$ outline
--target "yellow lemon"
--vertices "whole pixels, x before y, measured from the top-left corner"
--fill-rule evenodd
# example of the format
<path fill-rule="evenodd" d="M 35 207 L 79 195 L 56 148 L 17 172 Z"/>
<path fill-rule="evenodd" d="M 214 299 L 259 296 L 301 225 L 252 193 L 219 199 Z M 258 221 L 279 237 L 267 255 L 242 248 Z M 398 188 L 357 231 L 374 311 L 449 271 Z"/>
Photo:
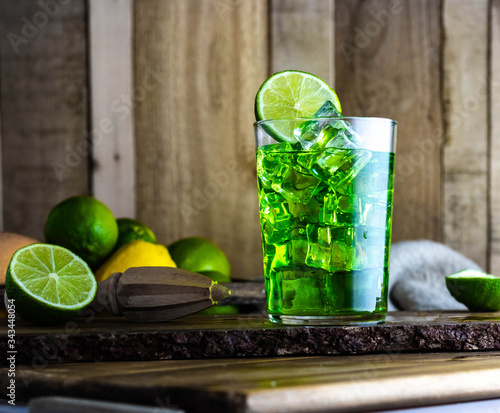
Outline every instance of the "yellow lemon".
<path fill-rule="evenodd" d="M 151 266 L 157 266 L 176 267 L 175 263 L 172 259 L 166 247 L 159 244 L 154 244 L 141 240 L 135 240 L 119 248 L 97 271 L 95 275 L 97 281 L 103 281 L 115 272 L 123 272 L 132 267 Z"/>

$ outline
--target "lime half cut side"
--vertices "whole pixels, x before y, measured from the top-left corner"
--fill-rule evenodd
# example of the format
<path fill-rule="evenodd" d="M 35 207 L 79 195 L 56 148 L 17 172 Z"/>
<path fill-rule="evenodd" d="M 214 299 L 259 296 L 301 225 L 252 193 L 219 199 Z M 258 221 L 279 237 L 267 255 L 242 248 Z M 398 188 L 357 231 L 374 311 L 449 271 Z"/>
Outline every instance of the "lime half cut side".
<path fill-rule="evenodd" d="M 445 277 L 446 285 L 452 296 L 458 301 L 467 306 L 469 310 L 486 312 L 493 311 L 500 311 L 500 277 L 475 270 L 465 270 L 455 274 L 449 275 Z"/>
<path fill-rule="evenodd" d="M 21 248 L 14 253 L 8 268 L 6 278 L 6 291 L 9 299 L 15 299 L 16 311 L 24 318 L 35 323 L 49 325 L 58 324 L 73 318 L 94 299 L 97 288 L 95 277 L 86 262 L 68 249 L 56 245 L 38 243 Z"/>
<path fill-rule="evenodd" d="M 261 86 L 256 96 L 255 105 L 255 112 L 256 120 L 287 119 L 312 117 L 326 101 L 331 101 L 340 113 L 341 111 L 340 102 L 335 92 L 322 80 L 316 76 L 306 72 L 291 70 L 274 73 Z M 272 126 L 266 124 L 266 129 L 274 139 L 281 142 L 285 141 L 291 143 L 297 142 L 293 135 L 293 124 L 289 122 L 283 122 Z"/>

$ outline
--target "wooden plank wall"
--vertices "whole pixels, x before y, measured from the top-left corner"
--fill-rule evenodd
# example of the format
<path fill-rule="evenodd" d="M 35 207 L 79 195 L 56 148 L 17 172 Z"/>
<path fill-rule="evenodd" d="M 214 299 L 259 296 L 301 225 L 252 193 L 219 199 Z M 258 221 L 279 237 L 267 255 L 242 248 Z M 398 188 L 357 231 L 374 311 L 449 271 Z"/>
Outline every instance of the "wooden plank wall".
<path fill-rule="evenodd" d="M 315 74 L 333 86 L 335 81 L 334 71 L 335 65 L 335 57 L 332 52 L 335 47 L 334 12 L 335 2 L 331 0 L 319 1 L 297 0 L 272 0 L 270 12 L 271 19 L 270 32 L 270 50 L 269 56 L 271 73 L 292 68 L 309 72 Z"/>
<path fill-rule="evenodd" d="M 238 274 L 258 273 L 261 260 L 260 237 L 255 189 L 255 166 L 252 131 L 253 113 L 253 95 L 267 75 L 267 9 L 265 1 L 211 2 L 202 1 L 159 1 L 135 2 L 135 85 L 143 84 L 154 73 L 158 83 L 145 93 L 144 99 L 137 104 L 135 126 L 136 139 L 137 205 L 139 219 L 152 226 L 161 240 L 168 243 L 184 236 L 205 236 L 220 244 L 230 257 L 233 273 Z"/>
<path fill-rule="evenodd" d="M 57 3 L 47 10 L 31 0 L 6 0 L 1 3 L 0 22 L 0 103 L 2 113 L 2 186 L 4 209 L 4 230 L 19 232 L 39 239 L 43 239 L 43 224 L 50 209 L 54 204 L 71 195 L 88 193 L 88 102 L 85 1 L 79 0 L 62 4 Z"/>
<path fill-rule="evenodd" d="M 252 130 L 254 94 L 262 81 L 272 72 L 288 68 L 312 71 L 335 86 L 347 115 L 390 117 L 398 121 L 398 137 L 393 241 L 425 238 L 445 242 L 493 272 L 500 272 L 500 120 L 500 0 L 429 0 L 268 0 L 131 0 L 48 2 L 5 0 L 0 5 L 0 83 L 3 228 L 41 238 L 44 220 L 52 204 L 74 194 L 92 194 L 106 202 L 117 216 L 136 216 L 151 226 L 165 245 L 182 236 L 201 235 L 218 242 L 230 257 L 234 275 L 246 278 L 262 273 Z"/>
<path fill-rule="evenodd" d="M 387 117 L 398 121 L 398 132 L 393 229 L 393 240 L 426 238 L 436 240 L 442 240 L 442 193 L 441 176 L 442 172 L 441 155 L 442 138 L 440 134 L 442 123 L 442 108 L 440 96 L 440 3 L 434 0 L 414 1 L 360 1 L 341 0 L 336 2 L 336 86 L 345 114 L 365 116 Z"/>
<path fill-rule="evenodd" d="M 490 37 L 489 42 L 491 54 L 489 57 L 489 70 L 490 78 L 487 84 L 488 88 L 489 106 L 489 155 L 488 161 L 489 169 L 489 200 L 488 204 L 490 216 L 489 236 L 491 241 L 489 251 L 490 271 L 495 274 L 500 274 L 500 161 L 500 120 L 500 14 L 500 0 L 493 0 L 491 3 L 490 18 L 489 22 L 490 28 Z"/>
<path fill-rule="evenodd" d="M 446 140 L 443 150 L 444 240 L 450 246 L 460 251 L 466 251 L 468 256 L 482 266 L 487 264 L 488 242 L 488 96 L 486 89 L 488 74 L 488 0 L 478 0 L 471 2 L 464 0 L 448 0 L 444 2 L 443 15 L 443 92 Z"/>
<path fill-rule="evenodd" d="M 103 202 L 119 217 L 136 216 L 135 183 L 135 170 L 134 131 L 133 127 L 134 113 L 133 105 L 141 96 L 142 89 L 133 87 L 133 62 L 132 58 L 133 48 L 133 0 L 89 0 L 89 78 L 91 103 L 90 108 L 90 128 L 93 145 L 92 174 L 92 194 Z"/>

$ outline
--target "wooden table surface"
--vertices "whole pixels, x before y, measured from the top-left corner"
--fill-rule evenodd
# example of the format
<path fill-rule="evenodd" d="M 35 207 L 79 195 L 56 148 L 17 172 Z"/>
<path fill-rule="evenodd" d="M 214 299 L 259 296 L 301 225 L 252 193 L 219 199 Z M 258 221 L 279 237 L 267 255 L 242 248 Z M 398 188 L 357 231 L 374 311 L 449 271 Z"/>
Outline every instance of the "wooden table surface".
<path fill-rule="evenodd" d="M 41 367 L 19 366 L 16 373 L 16 393 L 18 402 L 42 395 L 58 395 L 133 403 L 160 407 L 175 406 L 188 412 L 277 412 L 370 411 L 381 409 L 416 406 L 500 397 L 500 351 L 488 352 L 452 352 L 416 354 L 386 352 L 382 354 L 340 356 L 259 358 L 192 360 L 173 360 L 138 362 L 115 362 L 54 364 Z M 1 368 L 0 375 L 4 387 L 6 368 Z"/>
<path fill-rule="evenodd" d="M 19 321 L 16 326 L 17 363 L 39 365 L 50 363 L 104 361 L 146 361 L 151 360 L 289 356 L 381 353 L 418 351 L 422 352 L 449 351 L 500 350 L 500 313 L 438 312 L 396 312 L 390 314 L 384 324 L 361 326 L 319 326 L 311 327 L 279 325 L 268 323 L 264 314 L 209 316 L 192 316 L 166 323 L 132 323 L 123 318 L 86 317 L 55 327 L 41 327 Z M 0 328 L 0 350 L 5 353 L 7 345 L 6 325 Z M 6 364 L 6 360 L 0 360 L 0 364 Z"/>
<path fill-rule="evenodd" d="M 133 323 L 121 318 L 95 317 L 91 314 L 61 326 L 51 327 L 36 326 L 19 320 L 16 325 L 16 395 L 19 402 L 46 395 L 55 395 L 133 403 L 161 407 L 168 405 L 177 405 L 188 412 L 216 411 L 251 412 L 338 411 L 363 411 L 500 397 L 500 313 L 438 312 L 396 312 L 389 315 L 385 323 L 376 325 L 342 326 L 285 326 L 268 323 L 263 314 L 211 316 L 192 316 L 166 323 L 143 324 Z M 0 369 L 0 386 L 8 386 L 7 366 Z M 6 351 L 6 334 L 3 325 L 0 329 L 0 348 Z"/>

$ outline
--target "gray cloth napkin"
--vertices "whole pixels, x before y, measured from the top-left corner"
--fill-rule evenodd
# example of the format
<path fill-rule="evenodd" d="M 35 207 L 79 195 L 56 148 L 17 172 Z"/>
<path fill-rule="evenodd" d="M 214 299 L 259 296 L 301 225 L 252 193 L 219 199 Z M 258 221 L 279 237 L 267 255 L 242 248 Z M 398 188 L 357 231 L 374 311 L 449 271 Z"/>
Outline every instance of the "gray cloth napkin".
<path fill-rule="evenodd" d="M 391 245 L 389 288 L 389 311 L 400 310 L 465 310 L 465 306 L 454 299 L 449 292 L 445 283 L 445 276 L 466 269 L 482 270 L 478 265 L 466 257 L 443 244 L 427 240 L 403 241 Z"/>

